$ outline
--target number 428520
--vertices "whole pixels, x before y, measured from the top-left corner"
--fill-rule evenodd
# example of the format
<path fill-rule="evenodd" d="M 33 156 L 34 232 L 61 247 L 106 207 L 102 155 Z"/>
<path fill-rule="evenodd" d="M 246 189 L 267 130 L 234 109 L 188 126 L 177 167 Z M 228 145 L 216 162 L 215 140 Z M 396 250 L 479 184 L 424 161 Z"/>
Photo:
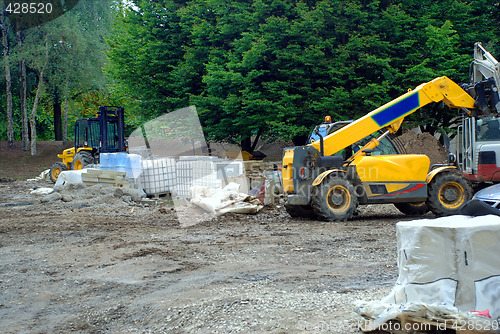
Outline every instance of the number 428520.
<path fill-rule="evenodd" d="M 52 3 L 9 3 L 6 9 L 6 13 L 7 12 L 11 14 L 50 14 L 53 9 Z"/>

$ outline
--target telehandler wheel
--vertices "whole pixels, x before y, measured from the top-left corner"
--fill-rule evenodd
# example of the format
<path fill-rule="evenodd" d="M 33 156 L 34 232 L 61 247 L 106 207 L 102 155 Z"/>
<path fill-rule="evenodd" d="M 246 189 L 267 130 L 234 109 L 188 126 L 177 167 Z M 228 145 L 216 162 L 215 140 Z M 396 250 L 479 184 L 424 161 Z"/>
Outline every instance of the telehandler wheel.
<path fill-rule="evenodd" d="M 324 220 L 331 221 L 343 221 L 351 218 L 355 212 L 358 204 L 358 199 L 355 193 L 353 184 L 347 179 L 337 175 L 333 175 L 318 186 L 313 186 L 311 193 L 311 206 L 318 217 Z"/>
<path fill-rule="evenodd" d="M 424 202 L 416 203 L 394 203 L 394 206 L 402 213 L 406 215 L 413 216 L 420 216 L 426 214 L 429 210 L 429 208 L 425 201 Z"/>
<path fill-rule="evenodd" d="M 293 218 L 316 218 L 316 216 L 312 208 L 308 205 L 285 205 L 285 208 L 288 214 Z"/>
<path fill-rule="evenodd" d="M 92 155 L 91 152 L 87 151 L 79 151 L 79 152 L 75 154 L 72 165 L 72 169 L 75 170 L 80 170 L 86 168 L 86 166 L 94 163 L 94 160 Z"/>
<path fill-rule="evenodd" d="M 463 176 L 455 172 L 443 172 L 436 175 L 428 185 L 428 198 L 426 202 L 432 212 L 437 216 L 443 216 L 459 214 L 462 207 L 472 196 L 472 190 L 467 180 L 463 178 Z"/>
<path fill-rule="evenodd" d="M 62 171 L 67 171 L 68 169 L 66 165 L 64 163 L 60 162 L 56 162 L 51 166 L 49 174 L 51 181 L 55 183 L 57 180 L 59 176 Z"/>

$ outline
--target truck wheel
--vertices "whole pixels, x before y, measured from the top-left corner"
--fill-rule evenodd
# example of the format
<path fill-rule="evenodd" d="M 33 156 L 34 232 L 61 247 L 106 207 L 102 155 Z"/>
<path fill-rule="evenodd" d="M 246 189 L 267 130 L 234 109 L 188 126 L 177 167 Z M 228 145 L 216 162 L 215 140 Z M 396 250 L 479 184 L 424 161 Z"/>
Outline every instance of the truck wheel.
<path fill-rule="evenodd" d="M 421 202 L 419 203 L 394 203 L 394 206 L 402 213 L 406 215 L 413 216 L 420 216 L 426 214 L 429 210 L 429 208 L 426 202 Z"/>
<path fill-rule="evenodd" d="M 464 179 L 462 175 L 452 172 L 442 172 L 434 177 L 428 186 L 428 198 L 426 202 L 432 212 L 437 216 L 443 216 L 459 214 L 462 207 L 472 196 L 472 191 L 468 181 Z"/>
<path fill-rule="evenodd" d="M 57 180 L 59 176 L 62 171 L 67 171 L 68 169 L 66 165 L 64 163 L 60 162 L 56 162 L 51 166 L 49 174 L 51 181 L 55 183 Z"/>
<path fill-rule="evenodd" d="M 285 205 L 285 208 L 288 214 L 293 218 L 316 218 L 316 216 L 312 208 L 308 205 Z"/>
<path fill-rule="evenodd" d="M 80 170 L 86 168 L 86 166 L 94 163 L 94 160 L 92 155 L 91 152 L 85 151 L 81 151 L 77 153 L 76 153 L 73 160 L 72 167 L 73 170 Z"/>
<path fill-rule="evenodd" d="M 318 217 L 324 220 L 331 221 L 343 221 L 351 218 L 356 210 L 358 203 L 358 199 L 355 193 L 353 184 L 348 180 L 339 176 L 332 176 L 321 184 L 312 188 L 311 193 L 311 206 Z"/>

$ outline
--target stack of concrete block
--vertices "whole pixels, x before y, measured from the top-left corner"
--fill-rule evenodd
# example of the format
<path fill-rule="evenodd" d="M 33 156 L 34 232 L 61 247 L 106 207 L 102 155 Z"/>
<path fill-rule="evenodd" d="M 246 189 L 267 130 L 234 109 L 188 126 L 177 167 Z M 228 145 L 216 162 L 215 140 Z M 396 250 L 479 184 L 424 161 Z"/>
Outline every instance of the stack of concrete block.
<path fill-rule="evenodd" d="M 244 166 L 245 174 L 246 174 L 248 178 L 263 178 L 263 175 L 267 173 L 265 172 L 270 172 L 274 171 L 275 165 L 274 163 L 259 161 L 244 161 Z"/>
<path fill-rule="evenodd" d="M 87 173 L 82 173 L 82 179 L 83 183 L 89 186 L 100 184 L 109 186 L 131 188 L 131 182 L 124 171 L 118 171 L 95 169 L 87 169 Z"/>

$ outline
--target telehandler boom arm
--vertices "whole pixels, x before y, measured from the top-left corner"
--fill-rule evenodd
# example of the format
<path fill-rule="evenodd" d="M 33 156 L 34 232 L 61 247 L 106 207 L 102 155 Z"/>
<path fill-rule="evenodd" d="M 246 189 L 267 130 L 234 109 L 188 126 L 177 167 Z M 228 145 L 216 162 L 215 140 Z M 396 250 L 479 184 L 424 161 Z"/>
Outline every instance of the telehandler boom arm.
<path fill-rule="evenodd" d="M 323 140 L 323 151 L 325 156 L 330 156 L 385 127 L 391 133 L 397 132 L 405 117 L 416 111 L 418 109 L 432 102 L 444 101 L 449 107 L 458 108 L 465 108 L 470 109 L 474 108 L 475 100 L 465 91 L 449 78 L 444 76 L 420 85 L 415 90 L 410 90 L 405 94 L 372 111 L 361 118 L 327 136 Z M 321 141 L 317 141 L 311 144 L 317 151 L 322 151 L 321 146 Z"/>

